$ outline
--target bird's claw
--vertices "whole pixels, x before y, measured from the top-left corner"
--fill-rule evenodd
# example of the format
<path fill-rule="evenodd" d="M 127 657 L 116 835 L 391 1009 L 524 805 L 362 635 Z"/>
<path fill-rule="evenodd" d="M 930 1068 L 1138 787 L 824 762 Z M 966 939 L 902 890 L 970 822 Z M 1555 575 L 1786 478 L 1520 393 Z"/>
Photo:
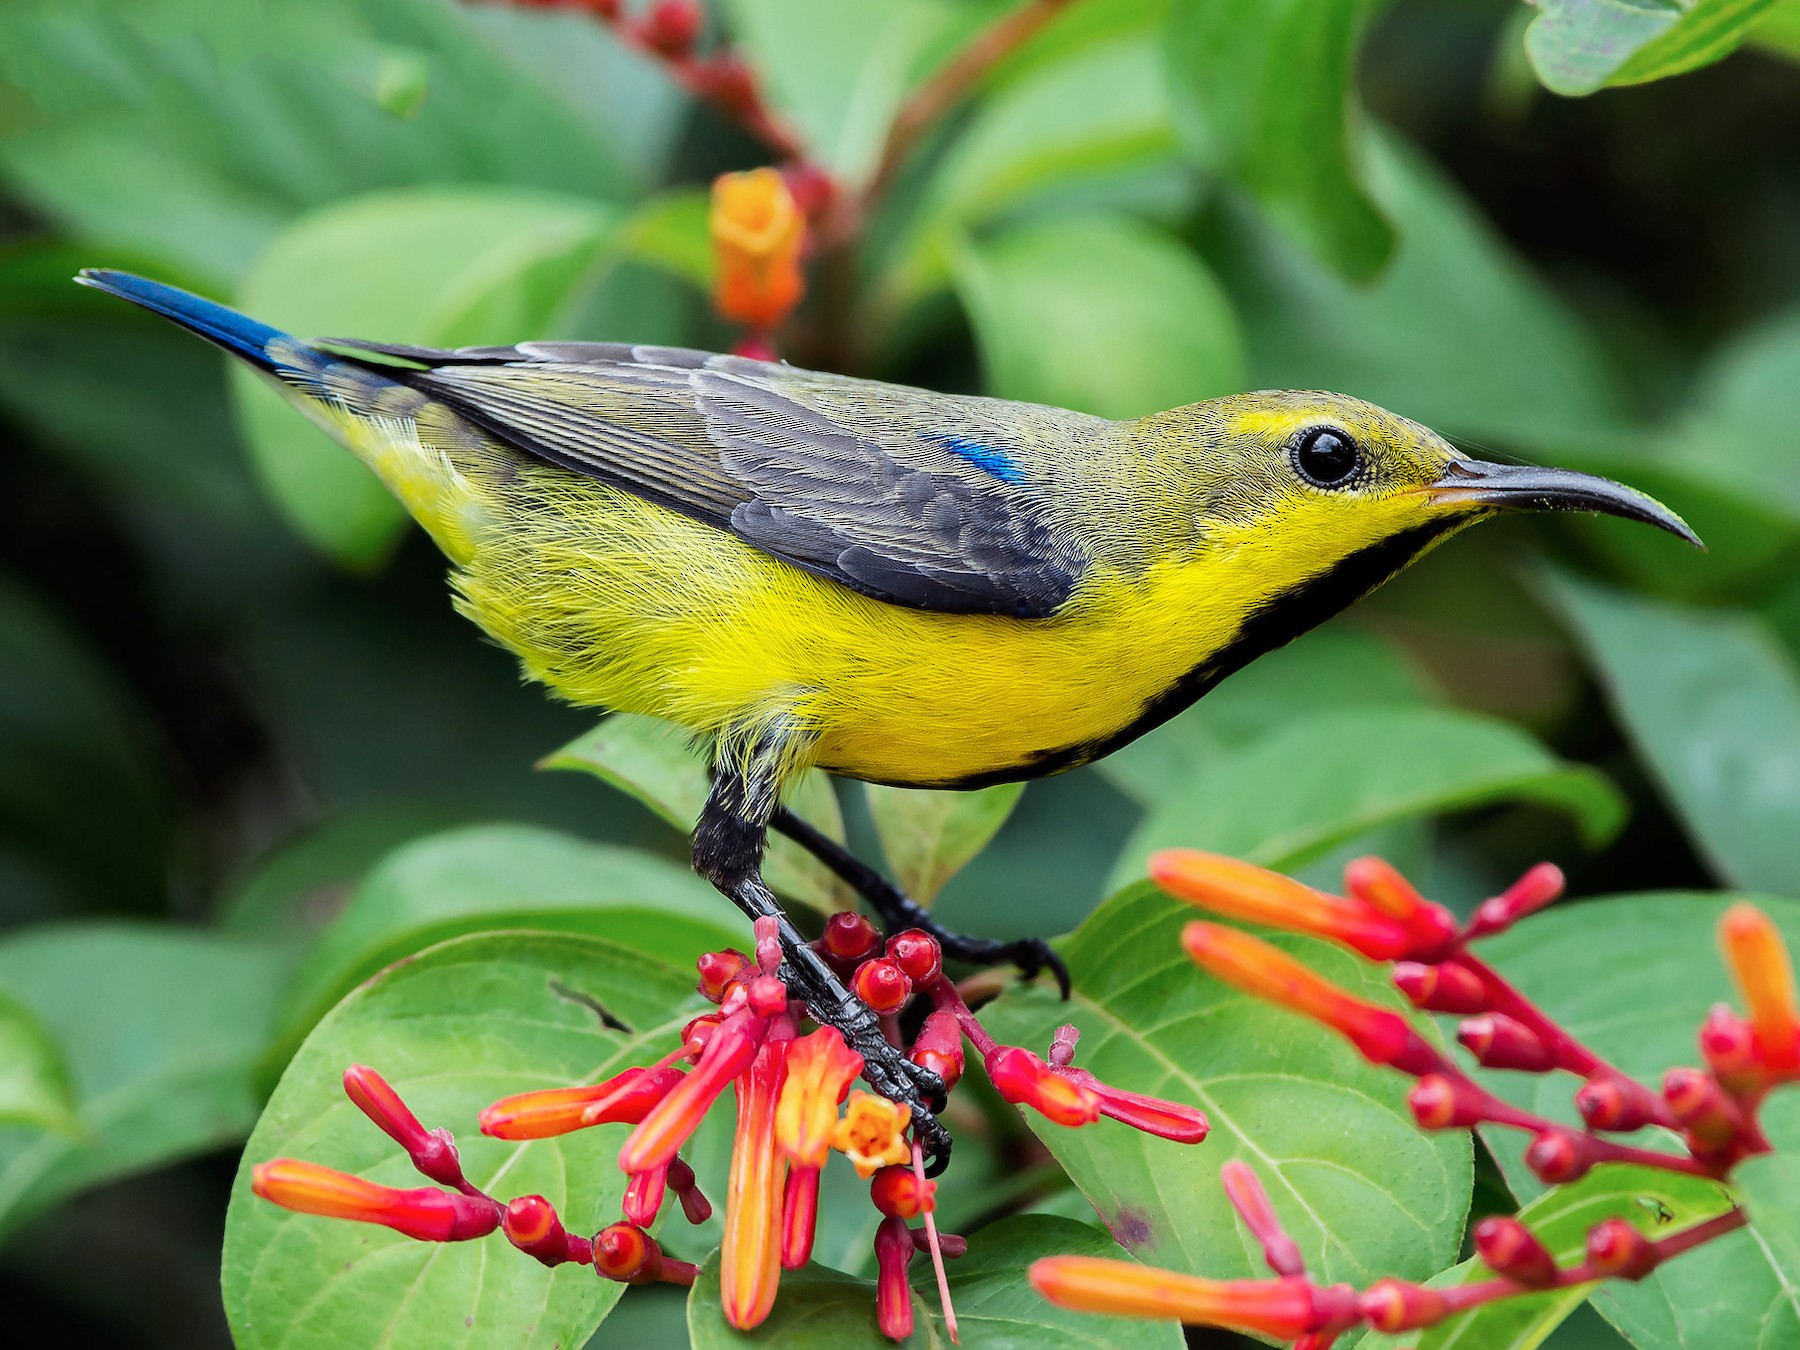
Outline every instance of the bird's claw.
<path fill-rule="evenodd" d="M 1046 939 L 1039 937 L 1030 937 L 1007 944 L 1001 958 L 1018 968 L 1021 979 L 1028 980 L 1034 977 L 1041 971 L 1048 970 L 1056 981 L 1062 999 L 1066 1001 L 1071 995 L 1071 980 L 1067 964 Z"/>

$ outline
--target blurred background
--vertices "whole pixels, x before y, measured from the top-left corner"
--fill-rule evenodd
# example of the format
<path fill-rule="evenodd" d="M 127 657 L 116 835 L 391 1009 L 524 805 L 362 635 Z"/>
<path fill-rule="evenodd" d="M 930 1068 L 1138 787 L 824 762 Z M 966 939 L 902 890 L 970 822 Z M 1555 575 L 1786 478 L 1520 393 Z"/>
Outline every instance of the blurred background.
<path fill-rule="evenodd" d="M 427 0 L 11 0 L 0 12 L 0 907 L 0 1294 L 15 1328 L 38 1324 L 82 1344 L 197 1347 L 226 1343 L 216 1284 L 224 1202 L 240 1145 L 292 1045 L 343 984 L 406 948 L 360 949 L 335 921 L 415 861 L 479 846 L 499 824 L 540 863 L 487 883 L 509 903 L 580 900 L 582 867 L 551 855 L 572 837 L 686 856 L 680 832 L 594 777 L 533 768 L 595 719 L 545 699 L 451 610 L 439 556 L 344 454 L 231 380 L 213 349 L 68 280 L 80 265 L 122 266 L 217 296 L 294 330 L 451 345 L 560 335 L 729 348 L 738 335 L 711 312 L 705 184 L 768 153 L 577 8 Z M 1576 895 L 1720 885 L 1800 897 L 1800 40 L 1800 3 L 1768 6 L 1739 52 L 1678 77 L 1571 97 L 1587 76 L 1527 60 L 1528 6 L 1509 0 L 1320 4 L 1316 42 L 1296 35 L 1293 4 L 1077 0 L 926 136 L 847 257 L 782 335 L 784 355 L 888 379 L 1131 415 L 1246 387 L 1323 387 L 1363 396 L 1438 428 L 1472 450 L 1606 472 L 1662 496 L 1710 542 L 1707 556 L 1617 521 L 1505 521 L 1458 539 L 1339 622 L 1265 662 L 1114 762 L 1031 786 L 993 846 L 948 886 L 938 910 L 950 924 L 999 935 L 1073 928 L 1153 841 L 1205 843 L 1325 877 L 1348 852 L 1378 849 L 1463 906 L 1542 856 L 1563 864 Z M 891 111 L 961 40 L 1010 6 L 988 0 L 730 0 L 713 13 L 822 162 L 851 182 L 869 169 Z M 55 1063 L 67 1100 L 9 1088 L 11 1064 Z M 843 793 L 853 840 L 877 857 L 858 792 Z M 1621 1344 L 1595 1320 L 1564 1330 L 1571 1346 Z M 1410 736 L 1430 746 L 1396 778 L 1380 767 Z"/>

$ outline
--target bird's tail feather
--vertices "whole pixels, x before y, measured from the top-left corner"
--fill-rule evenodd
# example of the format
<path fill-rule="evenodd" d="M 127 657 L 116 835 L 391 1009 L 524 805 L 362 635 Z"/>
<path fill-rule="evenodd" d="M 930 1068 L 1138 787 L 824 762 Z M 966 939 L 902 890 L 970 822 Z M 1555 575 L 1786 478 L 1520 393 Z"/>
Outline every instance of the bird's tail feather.
<path fill-rule="evenodd" d="M 276 343 L 293 348 L 305 348 L 305 344 L 287 334 L 219 304 L 172 286 L 115 269 L 86 268 L 79 271 L 76 281 L 125 300 L 179 324 L 265 372 L 280 375 L 287 365 L 270 351 Z"/>

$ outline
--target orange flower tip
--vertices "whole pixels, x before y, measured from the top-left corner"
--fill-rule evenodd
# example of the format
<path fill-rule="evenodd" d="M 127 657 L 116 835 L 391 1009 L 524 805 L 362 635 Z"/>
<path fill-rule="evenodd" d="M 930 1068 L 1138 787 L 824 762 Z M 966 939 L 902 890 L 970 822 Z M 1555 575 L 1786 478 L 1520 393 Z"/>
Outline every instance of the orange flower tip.
<path fill-rule="evenodd" d="M 1721 921 L 1720 938 L 1725 957 L 1744 995 L 1757 1058 L 1767 1071 L 1784 1076 L 1800 1071 L 1800 1009 L 1796 1005 L 1794 977 L 1785 944 L 1778 929 L 1763 911 L 1746 901 L 1732 905 Z"/>
<path fill-rule="evenodd" d="M 906 1273 L 916 1251 L 912 1234 L 904 1219 L 888 1215 L 877 1229 L 874 1246 L 877 1262 L 877 1323 L 883 1335 L 894 1340 L 904 1340 L 911 1336 L 913 1328 L 912 1292 Z"/>
<path fill-rule="evenodd" d="M 1548 1287 L 1557 1279 L 1558 1269 L 1550 1251 L 1517 1219 L 1505 1216 L 1489 1216 L 1476 1225 L 1473 1236 L 1477 1256 L 1495 1273 L 1532 1288 Z"/>
<path fill-rule="evenodd" d="M 1528 1028 L 1504 1014 L 1491 1013 L 1466 1019 L 1458 1026 L 1457 1039 L 1483 1067 L 1541 1073 L 1554 1069 L 1558 1062 L 1556 1053 Z"/>
<path fill-rule="evenodd" d="M 253 1167 L 251 1189 L 256 1195 L 289 1210 L 314 1215 L 377 1224 L 425 1241 L 458 1241 L 483 1236 L 500 1225 L 501 1206 L 488 1199 L 430 1188 L 396 1189 L 313 1163 L 279 1158 Z"/>
<path fill-rule="evenodd" d="M 1614 1217 L 1602 1221 L 1589 1230 L 1586 1241 L 1588 1263 L 1599 1273 L 1609 1277 L 1636 1281 L 1649 1273 L 1657 1263 L 1655 1250 L 1649 1240 L 1625 1219 Z"/>
<path fill-rule="evenodd" d="M 831 1146 L 845 1155 L 862 1178 L 867 1179 L 883 1166 L 900 1164 L 910 1160 L 911 1148 L 903 1135 L 911 1119 L 911 1108 L 859 1090 L 851 1093 L 844 1117 L 836 1123 Z"/>
<path fill-rule="evenodd" d="M 594 1236 L 592 1247 L 594 1269 L 601 1277 L 618 1282 L 637 1284 L 651 1282 L 658 1278 L 662 1261 L 659 1245 L 643 1229 L 626 1222 L 620 1222 L 607 1226 Z"/>
<path fill-rule="evenodd" d="M 900 1011 L 912 994 L 912 981 L 895 961 L 886 957 L 867 960 L 857 968 L 852 980 L 852 990 L 874 1013 L 886 1015 Z"/>
<path fill-rule="evenodd" d="M 857 963 L 874 954 L 880 943 L 879 934 L 871 922 L 860 914 L 849 912 L 838 912 L 826 922 L 822 943 L 827 953 L 841 962 Z"/>
<path fill-rule="evenodd" d="M 887 940 L 886 955 L 916 986 L 936 977 L 942 971 L 942 950 L 937 940 L 921 929 L 908 929 Z"/>
<path fill-rule="evenodd" d="M 1452 963 L 1429 964 L 1403 960 L 1393 967 L 1392 980 L 1397 989 L 1416 1007 L 1422 1010 L 1467 1015 L 1489 1011 L 1490 999 L 1485 985 L 1480 978 L 1463 966 Z"/>
<path fill-rule="evenodd" d="M 909 1165 L 886 1166 L 876 1172 L 871 1182 L 871 1198 L 876 1208 L 885 1216 L 909 1220 L 935 1210 L 936 1182 L 929 1180 L 922 1180 Z"/>
<path fill-rule="evenodd" d="M 749 965 L 749 957 L 735 949 L 725 949 L 721 951 L 705 953 L 696 962 L 698 977 L 697 992 L 714 1003 L 721 1001 L 730 985 Z"/>
<path fill-rule="evenodd" d="M 793 1163 L 816 1169 L 824 1164 L 838 1123 L 838 1107 L 863 1067 L 863 1056 L 849 1048 L 836 1028 L 826 1027 L 787 1043 L 786 1072 L 776 1105 L 775 1140 Z"/>
<path fill-rule="evenodd" d="M 1434 1290 L 1405 1281 L 1389 1278 L 1378 1281 L 1362 1294 L 1359 1304 L 1362 1314 L 1376 1331 L 1389 1334 L 1419 1329 L 1442 1321 L 1452 1309 L 1443 1295 Z"/>
<path fill-rule="evenodd" d="M 1148 1318 L 1174 1318 L 1186 1323 L 1224 1327 L 1290 1340 L 1314 1328 L 1320 1316 L 1315 1296 L 1327 1293 L 1300 1279 L 1219 1281 L 1152 1268 L 1129 1261 L 1081 1256 L 1054 1256 L 1040 1259 L 1029 1266 L 1028 1277 L 1040 1294 L 1056 1305 L 1076 1311 Z"/>
<path fill-rule="evenodd" d="M 1368 856 L 1349 861 L 1344 870 L 1345 889 L 1349 897 L 1369 906 L 1385 916 L 1404 922 L 1410 919 L 1428 903 L 1397 869 L 1379 857 Z"/>
<path fill-rule="evenodd" d="M 1093 1088 L 1055 1070 L 1034 1054 L 1020 1047 L 1000 1046 L 985 1056 L 984 1063 L 990 1080 L 1003 1099 L 1017 1105 L 1029 1105 L 1052 1122 L 1068 1127 L 1078 1127 L 1093 1123 L 1101 1114 L 1101 1097 Z"/>
<path fill-rule="evenodd" d="M 1562 1129 L 1550 1129 L 1538 1133 L 1527 1147 L 1524 1157 L 1527 1167 L 1543 1182 L 1553 1185 L 1573 1181 L 1586 1174 L 1594 1164 L 1593 1150 L 1587 1138 Z"/>
<path fill-rule="evenodd" d="M 1236 859 L 1190 850 L 1167 850 L 1151 856 L 1150 877 L 1175 897 L 1230 918 L 1327 938 L 1353 949 L 1372 960 L 1389 960 L 1409 954 L 1414 942 L 1403 925 L 1363 904 L 1332 897 L 1285 876 Z"/>

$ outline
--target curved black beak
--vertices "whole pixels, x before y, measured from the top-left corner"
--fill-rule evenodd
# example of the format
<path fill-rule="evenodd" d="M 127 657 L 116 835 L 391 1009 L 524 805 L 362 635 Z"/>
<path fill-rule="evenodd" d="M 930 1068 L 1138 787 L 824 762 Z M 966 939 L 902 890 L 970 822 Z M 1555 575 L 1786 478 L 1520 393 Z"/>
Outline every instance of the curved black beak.
<path fill-rule="evenodd" d="M 1503 464 L 1466 459 L 1453 461 L 1429 490 L 1434 503 L 1479 504 L 1496 508 L 1553 511 L 1583 511 L 1610 515 L 1655 526 L 1703 550 L 1705 545 L 1679 516 L 1649 496 L 1608 479 L 1565 469 Z"/>

